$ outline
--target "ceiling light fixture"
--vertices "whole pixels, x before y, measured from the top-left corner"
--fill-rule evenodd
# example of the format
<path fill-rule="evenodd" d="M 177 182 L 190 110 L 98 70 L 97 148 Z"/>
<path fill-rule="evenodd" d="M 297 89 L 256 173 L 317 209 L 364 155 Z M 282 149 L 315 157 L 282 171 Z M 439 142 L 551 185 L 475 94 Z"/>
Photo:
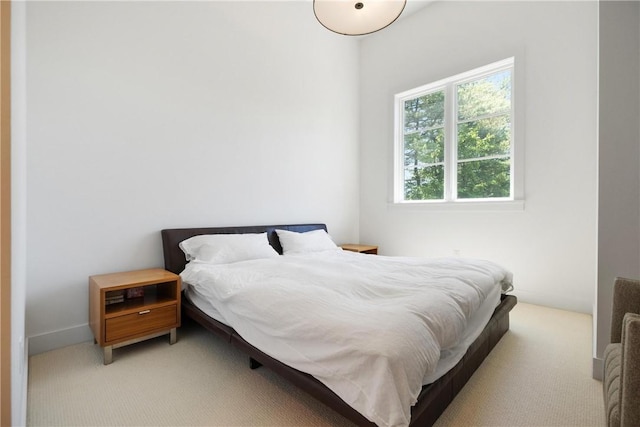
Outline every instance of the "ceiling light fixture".
<path fill-rule="evenodd" d="M 345 35 L 362 35 L 379 31 L 394 22 L 402 13 L 406 4 L 406 0 L 314 0 L 313 7 L 316 18 L 326 28 L 334 32 Z"/>

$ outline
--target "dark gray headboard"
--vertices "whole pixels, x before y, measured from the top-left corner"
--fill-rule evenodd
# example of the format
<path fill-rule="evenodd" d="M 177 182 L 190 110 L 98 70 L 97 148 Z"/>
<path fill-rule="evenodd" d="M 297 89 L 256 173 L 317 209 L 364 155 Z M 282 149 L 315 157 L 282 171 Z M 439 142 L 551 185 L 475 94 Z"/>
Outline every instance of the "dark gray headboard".
<path fill-rule="evenodd" d="M 291 225 L 246 226 L 230 227 L 190 228 L 170 229 L 165 229 L 161 231 L 163 246 L 165 269 L 180 275 L 186 264 L 186 259 L 184 253 L 179 247 L 179 243 L 189 238 L 197 235 L 212 234 L 230 234 L 261 233 L 266 232 L 271 245 L 278 253 L 282 254 L 282 249 L 275 230 L 280 229 L 297 232 L 303 232 L 320 229 L 328 230 L 325 224 L 295 224 Z"/>

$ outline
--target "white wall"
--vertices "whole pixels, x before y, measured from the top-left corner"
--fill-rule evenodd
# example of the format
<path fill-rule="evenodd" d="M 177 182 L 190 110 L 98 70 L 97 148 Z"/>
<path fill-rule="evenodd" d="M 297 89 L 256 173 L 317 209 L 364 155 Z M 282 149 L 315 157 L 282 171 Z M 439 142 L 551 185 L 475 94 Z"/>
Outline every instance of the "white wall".
<path fill-rule="evenodd" d="M 516 295 L 524 301 L 588 313 L 592 312 L 595 290 L 597 182 L 596 168 L 597 2 L 436 2 L 410 16 L 400 25 L 394 25 L 363 40 L 361 44 L 361 69 L 360 238 L 362 242 L 379 244 L 381 253 L 390 255 L 451 256 L 457 249 L 461 256 L 480 257 L 496 261 L 514 271 Z M 524 179 L 525 209 L 518 211 L 454 211 L 403 209 L 390 206 L 393 145 L 393 94 L 514 55 L 516 59 L 516 73 L 524 74 L 524 84 L 515 88 L 517 96 L 524 95 L 524 123 L 515 123 L 525 128 Z"/>
<path fill-rule="evenodd" d="M 598 275 L 597 304 L 594 318 L 595 324 L 594 377 L 602 376 L 602 358 L 604 349 L 609 342 L 613 284 L 616 276 L 640 278 L 640 175 L 638 166 L 640 162 L 640 131 L 638 119 L 640 115 L 640 5 L 636 2 L 602 1 L 599 8 L 600 45 L 599 72 L 599 197 L 598 224 Z"/>
<path fill-rule="evenodd" d="M 358 41 L 328 32 L 316 22 L 309 2 L 255 2 L 27 2 L 27 118 L 28 130 L 27 173 L 27 328 L 32 353 L 91 338 L 88 327 L 87 276 L 116 271 L 162 266 L 160 232 L 161 228 L 307 222 L 325 222 L 336 242 L 358 241 Z"/>
<path fill-rule="evenodd" d="M 26 263 L 26 107 L 26 2 L 16 2 L 11 4 L 11 175 L 11 277 L 11 375 L 12 403 L 11 414 L 13 426 L 26 425 L 28 366 L 27 344 L 25 327 L 26 287 L 27 268 Z"/>

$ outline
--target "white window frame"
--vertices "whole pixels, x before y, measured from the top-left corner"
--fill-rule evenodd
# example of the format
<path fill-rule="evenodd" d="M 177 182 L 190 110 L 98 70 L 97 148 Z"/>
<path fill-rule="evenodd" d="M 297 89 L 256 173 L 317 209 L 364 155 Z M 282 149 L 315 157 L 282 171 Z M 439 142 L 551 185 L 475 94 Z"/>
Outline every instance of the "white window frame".
<path fill-rule="evenodd" d="M 427 206 L 431 209 L 435 207 L 448 209 L 462 205 L 473 208 L 505 209 L 524 209 L 523 190 L 523 157 L 523 137 L 518 131 L 522 128 L 521 97 L 515 95 L 521 85 L 522 73 L 516 73 L 515 56 L 483 66 L 394 95 L 394 146 L 392 204 L 396 206 L 411 206 L 416 207 Z M 505 70 L 511 70 L 511 101 L 510 182 L 510 197 L 457 199 L 457 101 L 456 90 L 457 86 Z M 405 200 L 404 161 L 404 101 L 442 90 L 445 92 L 445 103 L 444 130 L 445 136 L 444 159 L 445 167 L 444 198 L 435 200 Z"/>

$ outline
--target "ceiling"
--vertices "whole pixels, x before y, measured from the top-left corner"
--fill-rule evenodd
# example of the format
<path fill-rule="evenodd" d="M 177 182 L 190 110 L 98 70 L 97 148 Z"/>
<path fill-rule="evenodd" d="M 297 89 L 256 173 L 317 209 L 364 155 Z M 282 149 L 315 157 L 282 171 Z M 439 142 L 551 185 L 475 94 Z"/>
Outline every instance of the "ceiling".
<path fill-rule="evenodd" d="M 403 12 L 400 18 L 408 16 L 419 10 L 423 8 L 435 0 L 407 0 L 407 3 Z"/>

